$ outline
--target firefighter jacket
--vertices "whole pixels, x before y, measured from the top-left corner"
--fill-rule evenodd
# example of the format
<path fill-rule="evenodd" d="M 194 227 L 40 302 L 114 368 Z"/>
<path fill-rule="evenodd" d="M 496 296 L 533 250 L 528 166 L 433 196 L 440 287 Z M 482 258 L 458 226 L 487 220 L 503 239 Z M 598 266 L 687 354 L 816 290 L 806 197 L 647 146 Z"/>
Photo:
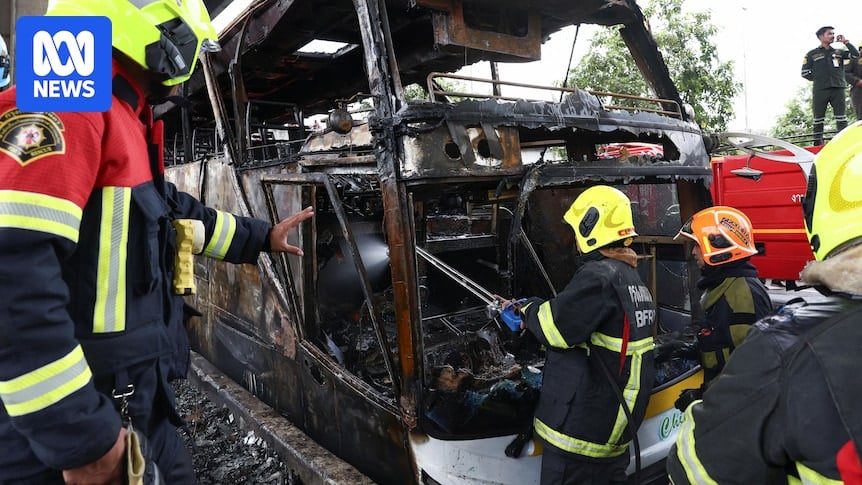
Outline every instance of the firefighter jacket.
<path fill-rule="evenodd" d="M 210 209 L 164 180 L 161 123 L 153 123 L 152 112 L 135 85 L 115 62 L 112 107 L 104 113 L 23 113 L 15 107 L 15 88 L 0 94 L 0 268 L 0 400 L 0 480 L 83 466 L 102 456 L 115 442 L 121 423 L 113 393 L 135 389 L 129 403 L 130 415 L 139 431 L 161 415 L 179 424 L 168 379 L 186 375 L 190 350 L 183 323 L 183 300 L 171 290 L 176 239 L 171 220 L 178 218 L 200 219 L 205 227 L 204 255 L 233 262 L 254 263 L 265 244 L 270 224 Z"/>
<path fill-rule="evenodd" d="M 721 375 L 709 386 L 703 398 L 688 407 L 677 440 L 668 457 L 667 469 L 674 484 L 764 484 L 797 483 L 814 484 L 841 483 L 835 459 L 838 452 L 851 438 L 857 445 L 862 443 L 862 388 L 859 384 L 858 358 L 862 339 L 862 299 L 847 293 L 836 293 L 819 302 L 790 304 L 780 309 L 778 313 L 755 324 L 743 344 L 736 349 Z M 856 280 L 862 283 L 861 250 L 849 264 L 857 265 Z M 839 267 L 829 272 L 841 279 L 847 279 L 847 267 Z"/>
<path fill-rule="evenodd" d="M 845 65 L 859 57 L 859 50 L 848 41 L 847 50 L 839 49 L 818 47 L 809 51 L 804 57 L 801 69 L 801 77 L 813 82 L 813 90 L 836 88 L 845 88 Z"/>
<path fill-rule="evenodd" d="M 758 278 L 756 268 L 746 259 L 715 266 L 704 265 L 697 286 L 704 291 L 701 298 L 705 319 L 697 335 L 702 364 L 705 371 L 705 381 L 709 382 L 720 372 L 733 350 L 742 343 L 751 325 L 761 319 L 773 313 L 772 305 L 766 288 Z"/>
<path fill-rule="evenodd" d="M 655 319 L 655 307 L 650 293 L 641 280 L 636 269 L 636 255 L 630 249 L 615 248 L 617 255 L 613 258 L 603 256 L 598 249 L 581 257 L 583 263 L 576 271 L 570 283 L 554 298 L 547 301 L 531 297 L 522 309 L 526 326 L 547 349 L 542 389 L 534 421 L 535 432 L 545 443 L 546 449 L 565 453 L 569 456 L 586 460 L 606 460 L 626 453 L 631 436 L 627 426 L 628 420 L 618 397 L 619 392 L 631 413 L 636 429 L 643 420 L 654 377 L 653 350 L 653 326 Z"/>

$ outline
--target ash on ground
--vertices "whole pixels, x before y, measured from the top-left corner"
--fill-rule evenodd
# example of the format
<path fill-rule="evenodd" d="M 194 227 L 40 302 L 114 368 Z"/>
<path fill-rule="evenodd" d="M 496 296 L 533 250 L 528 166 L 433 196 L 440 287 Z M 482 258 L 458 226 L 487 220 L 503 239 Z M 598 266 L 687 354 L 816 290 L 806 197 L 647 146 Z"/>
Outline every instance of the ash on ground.
<path fill-rule="evenodd" d="M 242 430 L 237 424 L 228 408 L 218 406 L 209 400 L 206 395 L 186 381 L 175 381 L 174 386 L 179 414 L 188 422 L 189 433 L 179 431 L 184 438 L 193 458 L 195 473 L 200 484 L 240 484 L 297 485 L 301 483 L 274 451 L 269 448 L 263 440 L 252 432 Z"/>

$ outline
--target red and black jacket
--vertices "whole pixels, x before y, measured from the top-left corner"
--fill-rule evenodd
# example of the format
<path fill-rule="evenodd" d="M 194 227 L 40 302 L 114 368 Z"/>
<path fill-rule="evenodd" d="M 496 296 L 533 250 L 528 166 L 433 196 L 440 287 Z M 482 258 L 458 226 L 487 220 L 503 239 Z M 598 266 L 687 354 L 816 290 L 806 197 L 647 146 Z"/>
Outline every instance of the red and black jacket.
<path fill-rule="evenodd" d="M 115 62 L 112 107 L 105 113 L 23 113 L 15 107 L 15 88 L 0 94 L 0 268 L 0 397 L 4 405 L 0 415 L 0 480 L 28 476 L 50 469 L 67 469 L 82 466 L 102 456 L 114 443 L 121 423 L 110 391 L 135 385 L 129 412 L 139 428 L 151 419 L 153 413 L 175 414 L 168 379 L 186 375 L 189 352 L 183 321 L 183 300 L 172 291 L 175 235 L 171 220 L 182 218 L 202 220 L 206 229 L 204 255 L 232 262 L 255 263 L 268 235 L 269 223 L 213 210 L 163 180 L 161 124 L 152 120 L 152 113 L 139 90 Z"/>

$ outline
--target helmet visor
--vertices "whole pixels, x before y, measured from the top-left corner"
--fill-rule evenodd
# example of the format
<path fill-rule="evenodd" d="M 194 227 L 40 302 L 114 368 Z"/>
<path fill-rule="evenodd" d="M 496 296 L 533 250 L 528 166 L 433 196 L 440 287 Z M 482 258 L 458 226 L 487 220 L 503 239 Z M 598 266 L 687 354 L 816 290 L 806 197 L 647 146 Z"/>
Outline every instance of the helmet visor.
<path fill-rule="evenodd" d="M 693 233 L 692 225 L 693 223 L 693 216 L 685 222 L 678 232 L 674 237 L 674 240 L 678 239 L 680 236 L 684 236 L 696 241 L 697 240 Z"/>

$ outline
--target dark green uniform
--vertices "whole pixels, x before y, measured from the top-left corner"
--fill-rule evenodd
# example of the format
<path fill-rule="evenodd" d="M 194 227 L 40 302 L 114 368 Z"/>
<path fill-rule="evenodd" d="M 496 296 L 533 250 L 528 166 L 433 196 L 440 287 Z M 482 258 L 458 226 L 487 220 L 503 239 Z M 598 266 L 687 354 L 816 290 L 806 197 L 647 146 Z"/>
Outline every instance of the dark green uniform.
<path fill-rule="evenodd" d="M 851 61 L 846 65 L 845 80 L 851 86 L 850 90 L 851 100 L 857 119 L 862 119 L 862 87 L 857 85 L 858 81 L 862 80 L 862 58 L 851 59 Z"/>
<path fill-rule="evenodd" d="M 823 134 L 823 127 L 827 105 L 831 105 L 836 122 L 839 131 L 847 126 L 845 96 L 845 65 L 859 57 L 859 51 L 851 43 L 846 43 L 847 50 L 839 50 L 820 46 L 808 52 L 804 58 L 801 70 L 802 77 L 813 82 L 812 104 L 813 112 L 813 130 L 815 137 L 815 144 L 822 144 Z"/>
<path fill-rule="evenodd" d="M 746 259 L 717 266 L 705 266 L 701 272 L 701 277 L 697 284 L 704 292 L 701 302 L 705 313 L 705 321 L 698 334 L 698 345 L 701 352 L 701 362 L 705 372 L 704 380 L 706 385 L 720 373 L 731 353 L 744 339 L 751 325 L 761 319 L 773 313 L 770 299 L 766 288 L 759 280 L 756 268 Z"/>

